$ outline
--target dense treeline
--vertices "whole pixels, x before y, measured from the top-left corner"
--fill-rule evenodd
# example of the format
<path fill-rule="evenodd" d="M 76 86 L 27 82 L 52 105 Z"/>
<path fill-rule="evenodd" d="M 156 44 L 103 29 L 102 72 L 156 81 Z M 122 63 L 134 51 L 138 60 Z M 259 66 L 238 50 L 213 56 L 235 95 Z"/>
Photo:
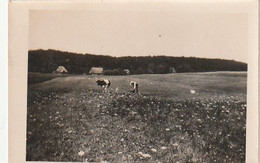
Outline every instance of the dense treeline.
<path fill-rule="evenodd" d="M 158 56 L 151 56 L 129 57 L 114 57 L 101 55 L 83 54 L 78 54 L 69 52 L 65 52 L 54 50 L 32 50 L 28 52 L 28 72 L 39 72 L 50 73 L 54 71 L 58 66 L 63 66 L 67 69 L 69 73 L 75 74 L 79 74 L 88 73 L 91 67 L 102 67 L 106 70 L 116 70 L 119 72 L 125 69 L 129 69 L 131 74 L 158 73 L 171 73 L 174 67 L 176 72 L 197 72 L 220 71 L 247 71 L 247 64 L 241 62 L 237 62 L 232 60 L 212 59 L 199 58 L 191 57 L 180 57 Z"/>

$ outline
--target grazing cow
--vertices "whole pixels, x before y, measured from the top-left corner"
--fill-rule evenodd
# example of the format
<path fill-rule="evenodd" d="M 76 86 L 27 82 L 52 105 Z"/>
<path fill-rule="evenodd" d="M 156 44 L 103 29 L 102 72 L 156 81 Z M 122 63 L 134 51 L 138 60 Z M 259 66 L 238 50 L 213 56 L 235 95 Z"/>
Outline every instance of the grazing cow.
<path fill-rule="evenodd" d="M 105 90 L 111 85 L 111 81 L 108 79 L 100 79 L 96 81 L 97 85 L 103 88 L 105 88 Z"/>
<path fill-rule="evenodd" d="M 134 81 L 132 81 L 131 80 L 130 85 L 132 88 L 131 92 L 136 93 L 138 93 L 138 83 Z"/>

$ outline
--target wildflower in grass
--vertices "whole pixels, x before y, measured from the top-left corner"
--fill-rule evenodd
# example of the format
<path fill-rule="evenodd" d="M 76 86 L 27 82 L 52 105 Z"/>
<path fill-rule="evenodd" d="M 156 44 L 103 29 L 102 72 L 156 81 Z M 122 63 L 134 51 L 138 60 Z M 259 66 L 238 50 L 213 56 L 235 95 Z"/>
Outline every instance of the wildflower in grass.
<path fill-rule="evenodd" d="M 176 147 L 180 144 L 177 143 L 172 144 L 174 147 Z"/>
<path fill-rule="evenodd" d="M 79 157 L 80 156 L 82 156 L 86 153 L 82 151 L 78 152 Z"/>
<path fill-rule="evenodd" d="M 152 148 L 151 151 L 156 153 L 158 151 L 156 149 Z"/>
<path fill-rule="evenodd" d="M 150 158 L 152 156 L 149 154 L 145 154 L 141 152 L 138 152 L 139 156 L 140 155 L 144 158 Z"/>
<path fill-rule="evenodd" d="M 164 146 L 160 148 L 162 149 L 163 150 L 167 149 L 168 148 Z"/>

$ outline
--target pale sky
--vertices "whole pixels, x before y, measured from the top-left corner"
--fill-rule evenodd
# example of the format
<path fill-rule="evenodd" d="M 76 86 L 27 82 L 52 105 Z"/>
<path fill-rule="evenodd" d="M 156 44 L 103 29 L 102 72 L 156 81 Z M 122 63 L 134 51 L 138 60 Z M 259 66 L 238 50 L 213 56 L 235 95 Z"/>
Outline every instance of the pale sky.
<path fill-rule="evenodd" d="M 178 56 L 209 58 L 232 59 L 238 61 L 247 62 L 248 44 L 248 19 L 246 11 L 241 5 L 233 5 L 221 6 L 209 4 L 203 6 L 189 5 L 161 4 L 157 5 L 140 3 L 139 5 L 133 5 L 129 7 L 122 5 L 101 4 L 103 5 L 88 6 L 85 10 L 31 10 L 29 16 L 29 50 L 44 49 L 53 49 L 72 52 L 98 54 L 116 56 L 138 56 L 155 55 Z"/>

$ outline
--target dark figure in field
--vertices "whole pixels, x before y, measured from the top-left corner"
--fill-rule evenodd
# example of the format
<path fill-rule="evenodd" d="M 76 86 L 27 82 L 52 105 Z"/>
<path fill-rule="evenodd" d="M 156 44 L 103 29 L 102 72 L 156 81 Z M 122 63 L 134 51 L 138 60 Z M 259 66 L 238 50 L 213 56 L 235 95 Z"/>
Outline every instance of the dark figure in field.
<path fill-rule="evenodd" d="M 108 79 L 100 79 L 95 82 L 99 85 L 97 86 L 99 86 L 103 88 L 105 88 L 105 90 L 111 85 L 111 81 Z"/>
<path fill-rule="evenodd" d="M 132 89 L 131 92 L 136 93 L 138 93 L 138 83 L 134 81 L 132 81 L 131 80 L 130 85 Z"/>

